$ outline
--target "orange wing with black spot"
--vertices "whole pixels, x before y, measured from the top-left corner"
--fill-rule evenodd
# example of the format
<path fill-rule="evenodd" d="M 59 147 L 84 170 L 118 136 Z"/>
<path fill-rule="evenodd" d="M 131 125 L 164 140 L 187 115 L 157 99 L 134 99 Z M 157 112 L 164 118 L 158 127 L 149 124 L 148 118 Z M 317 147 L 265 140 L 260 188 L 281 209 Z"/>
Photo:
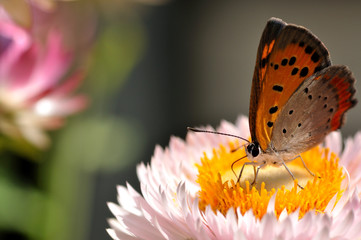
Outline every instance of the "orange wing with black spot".
<path fill-rule="evenodd" d="M 254 74 L 252 83 L 250 104 L 249 109 L 249 122 L 252 141 L 257 141 L 255 130 L 256 128 L 255 124 L 256 120 L 256 115 L 258 104 L 259 99 L 261 94 L 262 85 L 268 65 L 267 63 L 271 52 L 274 46 L 275 41 L 281 31 L 286 25 L 283 21 L 279 20 L 280 19 L 271 18 L 267 23 L 262 35 L 258 49 L 256 62 Z"/>
<path fill-rule="evenodd" d="M 321 41 L 308 30 L 302 27 L 286 23 L 278 19 L 272 18 L 268 22 L 262 36 L 258 51 L 256 65 L 252 85 L 250 108 L 250 128 L 252 141 L 257 141 L 260 145 L 262 150 L 266 150 L 271 139 L 274 123 L 282 109 L 295 91 L 302 83 L 302 82 L 313 74 L 331 65 L 328 51 Z"/>

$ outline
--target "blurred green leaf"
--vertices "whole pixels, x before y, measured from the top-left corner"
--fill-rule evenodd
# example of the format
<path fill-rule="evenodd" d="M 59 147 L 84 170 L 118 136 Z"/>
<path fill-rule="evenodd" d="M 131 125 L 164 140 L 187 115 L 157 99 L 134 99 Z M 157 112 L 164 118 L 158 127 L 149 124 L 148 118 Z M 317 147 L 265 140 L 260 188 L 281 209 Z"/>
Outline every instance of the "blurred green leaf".
<path fill-rule="evenodd" d="M 139 123 L 133 120 L 123 118 L 109 117 L 87 117 L 83 116 L 74 121 L 63 130 L 58 138 L 55 155 L 60 161 L 70 161 L 84 169 L 91 172 L 99 170 L 115 171 L 134 161 L 137 157 L 144 145 L 144 134 Z"/>
<path fill-rule="evenodd" d="M 46 184 L 53 201 L 48 201 L 47 210 L 47 219 L 53 220 L 44 223 L 45 233 L 44 239 L 60 240 L 67 239 L 85 239 L 88 231 L 89 209 L 92 203 L 91 199 L 93 192 L 94 173 L 101 170 L 106 171 L 115 171 L 136 160 L 139 153 L 141 153 L 145 142 L 145 137 L 139 123 L 130 119 L 111 117 L 91 117 L 82 115 L 73 120 L 69 125 L 60 132 L 56 139 L 50 161 L 45 162 L 41 165 L 42 169 L 42 182 L 46 182 Z"/>
<path fill-rule="evenodd" d="M 99 34 L 93 57 L 93 63 L 87 78 L 87 84 L 92 97 L 110 95 L 115 91 L 120 88 L 126 78 L 135 65 L 144 49 L 145 35 L 142 24 L 136 19 L 129 21 L 124 20 L 113 21 L 104 25 L 104 29 Z"/>
<path fill-rule="evenodd" d="M 23 138 L 13 139 L 4 135 L 0 134 L 0 152 L 9 151 L 15 152 L 16 153 L 24 157 L 24 159 L 38 162 L 36 161 L 42 160 L 41 155 L 42 157 L 42 155 L 41 151 L 24 139 Z"/>
<path fill-rule="evenodd" d="M 40 239 L 40 232 L 41 232 L 44 214 L 44 207 L 47 200 L 46 196 L 39 190 L 29 186 L 19 183 L 13 176 L 11 172 L 5 172 L 6 169 L 0 168 L 0 228 L 5 229 L 12 229 L 23 233 L 33 239 Z"/>

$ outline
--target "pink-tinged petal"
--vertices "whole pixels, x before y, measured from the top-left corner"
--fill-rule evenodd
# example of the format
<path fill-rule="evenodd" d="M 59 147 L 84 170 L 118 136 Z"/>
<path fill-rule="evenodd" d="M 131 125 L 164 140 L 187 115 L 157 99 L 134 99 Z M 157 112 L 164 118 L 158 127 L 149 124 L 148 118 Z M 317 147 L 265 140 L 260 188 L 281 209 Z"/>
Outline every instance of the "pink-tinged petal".
<path fill-rule="evenodd" d="M 347 167 L 353 164 L 358 165 L 356 166 L 361 165 L 358 161 L 360 159 L 361 145 L 361 132 L 358 132 L 353 139 L 349 138 L 346 140 L 345 144 L 345 148 L 341 157 L 341 162 Z M 351 169 L 347 169 L 351 172 L 353 170 Z"/>
<path fill-rule="evenodd" d="M 342 138 L 340 132 L 336 131 L 335 132 L 331 132 L 325 139 L 325 146 L 329 148 L 330 148 L 330 150 L 338 155 L 342 154 L 341 153 L 342 147 Z"/>
<path fill-rule="evenodd" d="M 58 84 L 50 86 L 52 88 L 43 89 L 43 91 L 32 97 L 27 99 L 27 104 L 32 105 L 44 98 L 54 98 L 58 99 L 65 98 L 76 90 L 80 85 L 83 81 L 84 77 L 84 72 L 82 71 L 77 71 L 77 72 L 73 74 L 64 81 Z"/>
<path fill-rule="evenodd" d="M 337 199 L 337 195 L 335 195 L 329 202 L 325 210 L 323 211 L 326 213 L 332 213 L 332 210 L 333 212 L 335 206 L 336 206 Z"/>
<path fill-rule="evenodd" d="M 118 202 L 130 213 L 135 215 L 140 216 L 142 215 L 141 210 L 137 208 L 139 206 L 138 205 L 135 200 L 136 199 L 140 197 L 140 195 L 134 191 L 135 192 L 131 191 L 132 188 L 130 187 L 126 188 L 122 186 L 118 186 L 117 191 L 118 189 Z"/>
<path fill-rule="evenodd" d="M 40 94 L 44 91 L 51 88 L 60 81 L 61 77 L 65 74 L 67 69 L 71 63 L 72 59 L 71 54 L 65 51 L 60 33 L 53 31 L 48 35 L 47 44 L 46 48 L 42 51 L 40 49 L 36 49 L 38 58 L 36 60 L 31 76 L 25 81 L 18 79 L 12 83 L 11 90 L 16 94 L 20 96 L 26 96 L 28 100 L 34 98 L 38 94 Z"/>
<path fill-rule="evenodd" d="M 353 226 L 352 226 L 350 231 L 348 231 L 346 235 L 344 237 L 347 239 L 361 239 L 360 233 L 361 225 L 361 219 L 359 215 L 357 221 Z"/>
<path fill-rule="evenodd" d="M 267 213 L 273 213 L 275 210 L 275 205 L 276 195 L 273 195 L 269 201 L 267 208 Z"/>
<path fill-rule="evenodd" d="M 350 211 L 343 217 L 345 218 L 339 218 L 335 219 L 335 227 L 331 229 L 333 237 L 341 237 L 345 235 L 347 233 L 354 223 L 355 219 L 355 216 L 353 212 L 351 211 Z"/>
<path fill-rule="evenodd" d="M 329 228 L 325 226 L 315 237 L 314 240 L 328 240 L 330 239 L 329 234 L 330 229 Z"/>
<path fill-rule="evenodd" d="M 361 186 L 361 173 L 360 175 L 361 169 L 361 132 L 357 132 L 355 138 L 353 139 L 347 139 L 345 143 L 345 148 L 342 155 L 340 159 L 340 163 L 344 165 L 348 171 L 351 180 L 350 185 L 351 189 L 354 189 L 356 186 L 360 188 Z"/>
<path fill-rule="evenodd" d="M 142 208 L 143 214 L 147 220 L 153 224 L 157 224 L 158 228 L 162 234 L 177 236 L 184 236 L 185 230 L 181 224 L 174 228 L 175 221 L 180 221 L 175 218 L 170 222 L 168 216 L 172 215 L 172 213 L 177 211 L 177 209 L 173 209 L 170 203 L 174 203 L 172 199 L 167 199 L 161 189 L 159 193 L 161 196 L 161 200 L 151 200 L 150 198 L 145 202 L 143 198 L 139 198 L 139 202 Z M 169 206 L 171 208 L 157 209 L 153 208 L 150 204 L 149 206 L 148 203 L 153 203 L 153 201 L 158 201 L 165 206 Z"/>
<path fill-rule="evenodd" d="M 237 118 L 236 125 L 239 130 L 240 134 L 239 136 L 246 138 L 249 136 L 250 136 L 249 125 L 248 118 L 244 116 L 241 116 Z"/>
<path fill-rule="evenodd" d="M 289 219 L 291 218 L 285 218 L 284 221 L 282 221 L 283 228 L 279 230 L 278 234 L 277 234 L 280 239 L 294 239 L 294 227 L 292 223 L 294 223 Z"/>
<path fill-rule="evenodd" d="M 72 74 L 68 79 L 58 86 L 56 87 L 53 86 L 49 95 L 56 97 L 63 97 L 72 93 L 80 86 L 83 81 L 85 76 L 85 72 L 83 71 L 78 70 L 78 71 Z"/>
<path fill-rule="evenodd" d="M 115 239 L 119 239 L 123 240 L 127 239 L 131 240 L 136 239 L 131 233 L 128 234 L 126 229 L 120 224 L 119 223 L 118 221 L 114 219 L 107 220 L 113 231 L 110 232 L 111 236 Z M 108 231 L 109 233 L 109 230 Z"/>
<path fill-rule="evenodd" d="M 9 71 L 9 75 L 7 79 L 6 86 L 8 89 L 8 91 L 11 91 L 14 98 L 24 101 L 27 96 L 24 92 L 17 93 L 16 88 L 25 88 L 27 85 L 32 84 L 32 77 L 34 73 L 34 69 L 39 61 L 39 48 L 35 45 L 31 45 L 27 50 L 23 52 L 19 59 L 12 65 Z"/>
<path fill-rule="evenodd" d="M 230 224 L 226 225 L 225 222 L 227 222 L 227 219 L 230 220 L 234 221 L 235 224 L 237 222 L 235 217 L 234 209 L 230 209 L 227 213 L 227 216 L 223 216 L 220 212 L 214 213 L 213 210 L 208 207 L 206 210 L 205 214 L 206 218 L 206 223 L 209 227 L 211 231 L 211 232 L 215 237 L 215 239 L 221 239 L 222 237 L 225 239 L 232 239 L 234 234 L 234 229 L 237 228 Z"/>
<path fill-rule="evenodd" d="M 0 84 L 7 79 L 7 75 L 10 69 L 12 69 L 16 63 L 27 49 L 29 49 L 31 43 L 31 39 L 28 33 L 24 30 L 13 23 L 9 21 L 4 21 L 0 18 L 0 79 Z"/>
<path fill-rule="evenodd" d="M 357 188 L 355 191 L 354 189 L 352 194 L 351 191 L 349 187 L 347 187 L 344 193 L 341 197 L 336 205 L 336 206 L 333 207 L 333 209 L 331 209 L 331 205 L 329 204 L 326 209 L 327 211 L 325 212 L 331 214 L 330 210 L 331 212 L 332 210 L 332 215 L 338 216 L 336 215 L 338 215 L 344 210 L 345 206 L 349 201 L 353 194 L 354 195 L 356 191 L 357 193 Z"/>
<path fill-rule="evenodd" d="M 269 236 L 273 237 L 275 233 L 274 230 L 276 229 L 275 227 L 277 219 L 273 213 L 271 214 L 267 213 L 262 219 L 259 233 L 260 231 L 260 239 L 264 239 L 269 237 Z"/>
<path fill-rule="evenodd" d="M 235 234 L 234 235 L 233 240 L 248 240 L 250 239 L 246 237 L 244 233 L 240 230 L 236 230 Z"/>
<path fill-rule="evenodd" d="M 119 240 L 133 240 L 137 239 L 137 238 L 127 235 L 120 231 L 116 231 L 112 229 L 106 229 L 107 233 L 114 239 Z M 113 227 L 111 223 L 108 224 Z"/>
<path fill-rule="evenodd" d="M 127 227 L 127 229 L 139 239 L 164 239 L 164 238 L 161 232 L 151 224 L 142 217 L 137 216 L 133 215 L 128 215 L 127 217 L 123 219 L 124 223 Z"/>

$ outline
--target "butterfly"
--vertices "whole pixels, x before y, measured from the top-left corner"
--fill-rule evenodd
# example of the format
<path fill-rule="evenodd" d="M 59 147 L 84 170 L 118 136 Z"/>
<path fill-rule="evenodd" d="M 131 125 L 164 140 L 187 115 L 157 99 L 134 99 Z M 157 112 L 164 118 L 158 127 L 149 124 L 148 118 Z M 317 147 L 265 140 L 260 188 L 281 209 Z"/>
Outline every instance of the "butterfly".
<path fill-rule="evenodd" d="M 346 111 L 353 107 L 358 102 L 354 97 L 355 91 L 354 84 L 355 80 L 348 67 L 341 65 L 331 65 L 329 53 L 325 46 L 317 37 L 304 27 L 286 23 L 280 19 L 270 18 L 267 23 L 262 35 L 258 49 L 252 84 L 249 111 L 249 122 L 251 137 L 251 141 L 231 134 L 213 132 L 218 134 L 238 137 L 248 142 L 245 146 L 246 155 L 250 162 L 245 162 L 238 176 L 239 183 L 245 165 L 252 165 L 255 169 L 254 185 L 260 168 L 269 165 L 284 166 L 294 180 L 295 178 L 287 166 L 286 163 L 299 157 L 310 174 L 314 175 L 306 166 L 300 154 L 323 142 L 327 134 L 340 128 L 344 123 Z M 192 128 L 188 129 L 198 132 L 212 132 Z M 234 163 L 242 159 L 239 159 L 232 164 L 232 172 Z"/>

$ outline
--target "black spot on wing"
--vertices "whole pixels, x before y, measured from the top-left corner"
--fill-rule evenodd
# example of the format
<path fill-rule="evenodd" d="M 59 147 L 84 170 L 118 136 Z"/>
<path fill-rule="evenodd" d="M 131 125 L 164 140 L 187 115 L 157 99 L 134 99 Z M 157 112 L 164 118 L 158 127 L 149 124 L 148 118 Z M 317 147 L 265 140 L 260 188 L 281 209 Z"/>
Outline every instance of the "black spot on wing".
<path fill-rule="evenodd" d="M 315 63 L 319 61 L 320 57 L 318 53 L 316 52 L 315 51 L 311 57 L 311 60 Z"/>
<path fill-rule="evenodd" d="M 291 57 L 288 64 L 290 65 L 288 66 L 290 66 L 294 65 L 296 61 L 296 57 L 292 56 L 294 57 Z"/>
<path fill-rule="evenodd" d="M 300 77 L 304 77 L 307 76 L 309 69 L 308 71 L 308 67 L 306 67 L 302 68 L 302 70 L 300 72 Z"/>
<path fill-rule="evenodd" d="M 314 74 L 315 73 L 321 70 L 323 68 L 321 66 L 317 66 L 314 70 Z"/>
<path fill-rule="evenodd" d="M 269 110 L 269 113 L 272 114 L 277 112 L 278 108 L 277 106 L 273 106 L 275 107 L 271 107 Z"/>
<path fill-rule="evenodd" d="M 274 85 L 272 88 L 274 91 L 281 92 L 283 91 L 283 87 L 279 85 Z"/>
<path fill-rule="evenodd" d="M 293 69 L 291 73 L 291 75 L 296 75 L 299 69 L 297 67 L 293 68 Z"/>
<path fill-rule="evenodd" d="M 314 49 L 310 46 L 307 46 L 305 49 L 305 53 L 307 54 L 311 54 L 312 53 Z"/>
<path fill-rule="evenodd" d="M 261 61 L 261 66 L 263 69 L 266 65 L 266 58 L 263 58 Z"/>
<path fill-rule="evenodd" d="M 288 62 L 288 60 L 289 59 L 285 58 L 281 61 L 281 65 L 284 66 L 286 66 Z"/>
<path fill-rule="evenodd" d="M 265 67 L 269 61 L 269 58 L 270 54 L 269 54 L 264 58 L 262 58 L 261 63 L 261 67 L 264 68 L 265 68 Z"/>

